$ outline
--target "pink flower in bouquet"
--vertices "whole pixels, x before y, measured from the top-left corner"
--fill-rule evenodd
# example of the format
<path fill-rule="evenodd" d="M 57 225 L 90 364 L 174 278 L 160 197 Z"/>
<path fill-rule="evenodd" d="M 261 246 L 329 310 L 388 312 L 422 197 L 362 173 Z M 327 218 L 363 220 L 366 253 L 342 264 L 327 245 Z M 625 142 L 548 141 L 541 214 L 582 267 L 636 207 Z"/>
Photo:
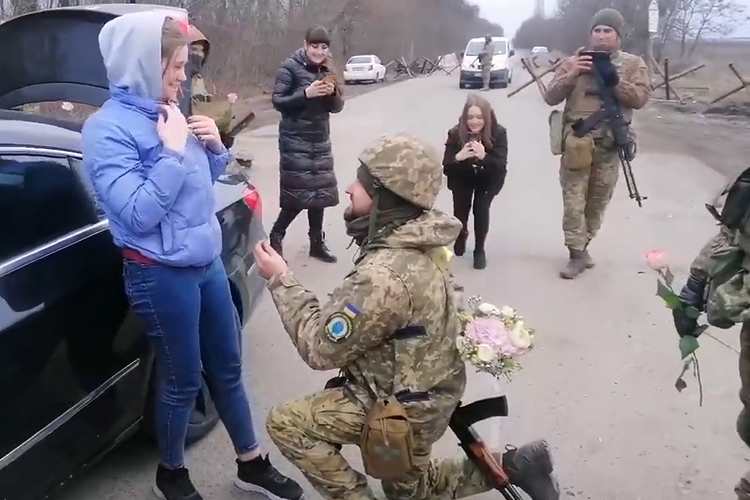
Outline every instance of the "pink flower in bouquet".
<path fill-rule="evenodd" d="M 496 318 L 476 318 L 466 327 L 466 336 L 477 344 L 486 345 L 492 348 L 495 352 L 505 356 L 512 357 L 520 354 L 524 351 L 514 345 L 510 338 L 510 333 L 500 319 Z"/>
<path fill-rule="evenodd" d="M 648 267 L 653 270 L 658 272 L 666 269 L 668 265 L 664 252 L 660 250 L 656 249 L 650 251 L 646 253 L 646 262 Z"/>

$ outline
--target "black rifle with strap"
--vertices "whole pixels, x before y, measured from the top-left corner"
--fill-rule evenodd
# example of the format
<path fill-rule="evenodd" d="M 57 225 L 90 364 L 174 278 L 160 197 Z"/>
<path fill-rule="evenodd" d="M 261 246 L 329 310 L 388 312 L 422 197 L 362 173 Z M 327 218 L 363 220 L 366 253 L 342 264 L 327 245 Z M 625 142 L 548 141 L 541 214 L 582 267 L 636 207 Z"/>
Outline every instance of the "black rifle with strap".
<path fill-rule="evenodd" d="M 619 159 L 622 167 L 630 198 L 635 199 L 639 207 L 642 207 L 642 200 L 648 199 L 639 193 L 632 170 L 631 162 L 634 158 L 636 153 L 636 145 L 630 138 L 628 132 L 629 124 L 623 117 L 620 105 L 612 88 L 607 86 L 594 67 L 591 72 L 597 84 L 602 102 L 602 109 L 584 119 L 579 119 L 571 125 L 574 135 L 580 138 L 585 136 L 604 122 L 608 123 L 612 132 Z"/>

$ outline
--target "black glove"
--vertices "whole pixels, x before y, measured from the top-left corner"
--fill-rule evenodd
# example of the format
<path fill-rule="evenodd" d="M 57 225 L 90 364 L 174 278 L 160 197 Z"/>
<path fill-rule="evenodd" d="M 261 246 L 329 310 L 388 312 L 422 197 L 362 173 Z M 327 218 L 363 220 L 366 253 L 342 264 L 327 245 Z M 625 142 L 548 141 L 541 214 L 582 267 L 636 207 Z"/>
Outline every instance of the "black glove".
<path fill-rule="evenodd" d="M 617 69 L 609 59 L 597 59 L 594 62 L 595 69 L 604 82 L 607 87 L 615 87 L 620 81 Z"/>
<path fill-rule="evenodd" d="M 679 294 L 679 298 L 683 306 L 672 310 L 673 318 L 675 327 L 680 337 L 689 336 L 698 336 L 701 334 L 696 332 L 698 325 L 697 318 L 693 318 L 686 314 L 685 309 L 689 307 L 694 307 L 699 311 L 703 311 L 705 307 L 704 292 L 708 280 L 698 278 L 691 274 L 688 278 L 686 283 Z"/>

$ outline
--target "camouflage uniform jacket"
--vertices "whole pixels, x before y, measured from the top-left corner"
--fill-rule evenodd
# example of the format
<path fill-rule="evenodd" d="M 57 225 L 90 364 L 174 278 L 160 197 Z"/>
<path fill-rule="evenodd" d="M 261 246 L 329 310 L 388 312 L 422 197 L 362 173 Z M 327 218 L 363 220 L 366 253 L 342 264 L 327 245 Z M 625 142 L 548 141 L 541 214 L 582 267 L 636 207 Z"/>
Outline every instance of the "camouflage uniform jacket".
<path fill-rule="evenodd" d="M 491 66 L 494 52 L 494 47 L 493 43 L 489 43 L 484 46 L 481 52 L 478 57 L 479 61 L 480 67 Z"/>
<path fill-rule="evenodd" d="M 544 95 L 544 100 L 552 107 L 565 101 L 564 112 L 564 121 L 569 124 L 580 118 L 584 119 L 600 110 L 602 106 L 596 81 L 592 75 L 585 73 L 574 76 L 570 72 L 565 62 L 555 72 Z M 651 83 L 647 66 L 641 57 L 619 50 L 612 54 L 611 60 L 617 69 L 620 80 L 614 91 L 616 97 L 621 106 L 621 111 L 626 122 L 631 122 L 633 110 L 641 109 L 647 102 L 651 94 Z M 608 127 L 601 127 L 593 133 L 605 134 L 609 132 Z"/>
<path fill-rule="evenodd" d="M 346 387 L 347 394 L 367 411 L 375 398 L 383 398 L 405 390 L 430 393 L 429 401 L 404 404 L 411 418 L 424 424 L 446 423 L 466 388 L 465 366 L 456 347 L 456 338 L 460 330 L 453 287 L 449 281 L 447 264 L 437 256 L 444 255 L 444 246 L 451 244 L 459 234 L 462 225 L 455 218 L 433 209 L 398 228 L 361 256 L 340 287 L 335 290 L 326 304 L 322 304 L 288 272 L 270 281 L 269 288 L 285 328 L 303 360 L 314 370 L 343 369 L 350 381 Z"/>
<path fill-rule="evenodd" d="M 217 127 L 222 134 L 228 133 L 231 122 L 232 114 L 231 106 L 228 100 L 216 100 L 213 95 L 208 92 L 204 78 L 199 74 L 195 74 L 192 79 L 191 86 L 191 94 L 193 110 L 194 114 L 198 114 L 210 117 L 215 120 Z"/>

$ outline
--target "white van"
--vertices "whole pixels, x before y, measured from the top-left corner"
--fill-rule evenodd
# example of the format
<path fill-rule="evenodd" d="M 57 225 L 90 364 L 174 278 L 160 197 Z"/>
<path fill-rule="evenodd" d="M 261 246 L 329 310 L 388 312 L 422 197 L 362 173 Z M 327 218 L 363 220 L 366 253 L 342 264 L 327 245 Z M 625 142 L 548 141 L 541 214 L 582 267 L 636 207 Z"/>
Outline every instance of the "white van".
<path fill-rule="evenodd" d="M 492 60 L 490 87 L 498 86 L 505 88 L 511 83 L 513 70 L 510 66 L 509 60 L 515 53 L 510 39 L 506 37 L 492 37 L 494 52 Z M 479 63 L 479 55 L 482 51 L 485 43 L 485 37 L 470 39 L 463 53 L 461 62 L 459 87 L 463 89 L 469 86 L 482 86 L 481 67 Z"/>

